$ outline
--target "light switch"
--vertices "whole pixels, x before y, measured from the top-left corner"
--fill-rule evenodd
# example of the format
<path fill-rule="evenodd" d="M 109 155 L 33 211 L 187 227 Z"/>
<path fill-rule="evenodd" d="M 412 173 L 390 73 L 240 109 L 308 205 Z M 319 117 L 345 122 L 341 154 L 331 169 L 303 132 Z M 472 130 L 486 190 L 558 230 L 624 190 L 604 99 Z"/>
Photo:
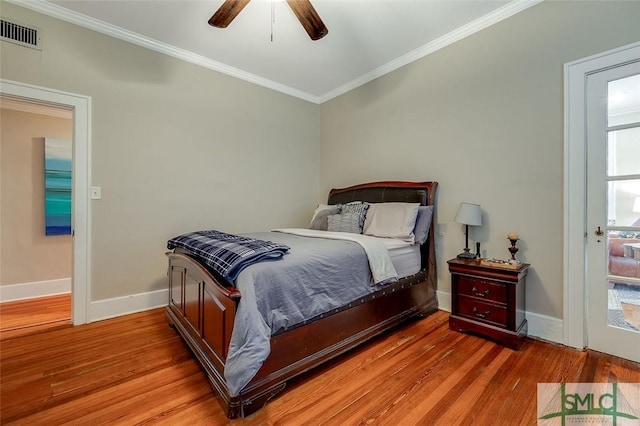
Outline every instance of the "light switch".
<path fill-rule="evenodd" d="M 91 189 L 91 199 L 97 200 L 101 199 L 101 187 L 97 186 L 92 186 Z"/>

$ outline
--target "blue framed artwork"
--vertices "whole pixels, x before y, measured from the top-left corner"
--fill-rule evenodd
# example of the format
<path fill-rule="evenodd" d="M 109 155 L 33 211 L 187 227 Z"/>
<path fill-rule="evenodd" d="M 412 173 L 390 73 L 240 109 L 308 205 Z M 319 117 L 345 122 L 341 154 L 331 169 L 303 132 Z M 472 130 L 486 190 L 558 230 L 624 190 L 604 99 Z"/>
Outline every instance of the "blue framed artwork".
<path fill-rule="evenodd" d="M 71 235 L 72 191 L 72 149 L 71 142 L 67 140 L 46 137 L 45 140 L 45 233 L 47 236 L 54 235 Z"/>

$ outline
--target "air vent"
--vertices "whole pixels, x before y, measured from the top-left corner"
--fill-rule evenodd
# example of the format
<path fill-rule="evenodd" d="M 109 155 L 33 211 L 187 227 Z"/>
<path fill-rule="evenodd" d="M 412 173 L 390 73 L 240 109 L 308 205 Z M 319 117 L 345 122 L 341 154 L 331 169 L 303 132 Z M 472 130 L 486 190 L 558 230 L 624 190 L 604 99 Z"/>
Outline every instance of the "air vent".
<path fill-rule="evenodd" d="M 5 20 L 6 19 L 0 19 L 0 40 L 11 42 L 24 46 L 36 49 L 41 50 L 40 39 L 40 29 L 29 27 Z"/>

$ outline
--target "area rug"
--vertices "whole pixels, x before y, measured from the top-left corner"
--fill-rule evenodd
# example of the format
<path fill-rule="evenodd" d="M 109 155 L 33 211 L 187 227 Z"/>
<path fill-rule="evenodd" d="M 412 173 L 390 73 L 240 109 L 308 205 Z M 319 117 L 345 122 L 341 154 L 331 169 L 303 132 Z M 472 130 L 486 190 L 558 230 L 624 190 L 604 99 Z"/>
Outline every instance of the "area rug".
<path fill-rule="evenodd" d="M 640 303 L 638 305 L 621 301 L 621 305 L 625 321 L 629 323 L 634 326 L 638 330 L 640 330 Z"/>
<path fill-rule="evenodd" d="M 636 331 L 640 331 L 640 286 L 629 285 L 625 284 L 614 284 L 613 288 L 609 290 L 608 323 L 612 325 Z"/>

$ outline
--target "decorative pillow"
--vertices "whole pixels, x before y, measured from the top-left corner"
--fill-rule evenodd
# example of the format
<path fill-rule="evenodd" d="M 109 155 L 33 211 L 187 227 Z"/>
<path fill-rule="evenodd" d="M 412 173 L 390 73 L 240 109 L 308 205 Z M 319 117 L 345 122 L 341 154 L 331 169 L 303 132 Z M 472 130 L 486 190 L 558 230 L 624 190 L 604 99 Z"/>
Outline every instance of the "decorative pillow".
<path fill-rule="evenodd" d="M 382 203 L 372 204 L 368 210 L 363 233 L 370 236 L 402 239 L 413 244 L 415 238 L 413 233 L 420 204 L 418 203 L 410 203 L 390 202 L 388 203 Z"/>
<path fill-rule="evenodd" d="M 327 217 L 330 215 L 337 214 L 341 211 L 337 205 L 332 205 L 320 204 L 316 209 L 310 224 L 310 229 L 328 231 L 328 224 Z"/>
<path fill-rule="evenodd" d="M 621 238 L 638 238 L 639 236 L 640 235 L 632 231 L 622 231 L 618 232 L 618 237 Z"/>
<path fill-rule="evenodd" d="M 415 238 L 415 244 L 423 244 L 427 241 L 433 213 L 433 206 L 420 206 L 419 208 L 415 227 L 413 231 Z"/>
<path fill-rule="evenodd" d="M 363 230 L 359 223 L 361 219 L 357 213 L 346 213 L 344 214 L 336 214 L 327 216 L 328 226 L 328 231 L 339 232 L 346 232 L 359 234 Z"/>
<path fill-rule="evenodd" d="M 340 214 L 348 214 L 352 213 L 357 215 L 358 218 L 359 230 L 357 233 L 362 233 L 367 212 L 370 205 L 369 203 L 359 201 L 356 201 L 345 204 L 338 205 L 340 209 Z"/>

